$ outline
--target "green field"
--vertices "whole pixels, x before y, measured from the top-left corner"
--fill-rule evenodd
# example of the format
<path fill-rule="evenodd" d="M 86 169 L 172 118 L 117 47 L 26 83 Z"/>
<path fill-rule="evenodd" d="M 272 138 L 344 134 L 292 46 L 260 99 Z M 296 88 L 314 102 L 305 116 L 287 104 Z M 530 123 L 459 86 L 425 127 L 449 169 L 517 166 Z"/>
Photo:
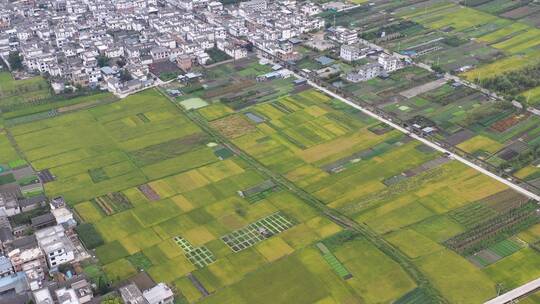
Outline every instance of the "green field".
<path fill-rule="evenodd" d="M 51 96 L 49 85 L 45 79 L 40 76 L 22 80 L 16 80 L 7 72 L 0 72 L 0 99 L 1 101 L 0 106 L 3 110 L 10 109 L 11 107 L 39 101 L 40 100 Z"/>
<path fill-rule="evenodd" d="M 175 107 L 153 90 L 149 90 L 114 104 L 98 106 L 86 111 L 77 112 L 13 127 L 10 131 L 25 155 L 37 170 L 49 169 L 58 179 L 46 185 L 47 194 L 53 196 L 61 193 L 73 204 L 115 191 L 139 185 L 149 180 L 179 172 L 218 160 L 207 150 L 205 139 L 199 141 L 196 135 L 202 133 L 199 129 L 176 111 Z M 175 167 L 170 164 L 185 154 L 184 163 L 177 161 Z M 183 142 L 195 143 L 187 146 Z M 147 120 L 141 119 L 141 112 Z"/>
<path fill-rule="evenodd" d="M 205 91 L 186 95 L 187 104 L 169 100 L 157 90 L 150 89 L 118 101 L 73 111 L 55 117 L 7 127 L 22 155 L 16 154 L 5 134 L 0 140 L 0 161 L 28 160 L 37 170 L 50 169 L 57 179 L 44 185 L 48 196 L 63 195 L 84 223 L 79 229 L 84 243 L 93 247 L 100 264 L 88 271 L 95 275 L 99 269 L 115 285 L 144 269 L 157 282 L 165 282 L 175 287 L 181 302 L 198 303 L 411 303 L 415 298 L 433 302 L 440 296 L 450 303 L 480 303 L 496 296 L 496 284 L 501 282 L 510 288 L 535 277 L 540 255 L 531 248 L 516 249 L 506 242 L 489 248 L 505 256 L 483 269 L 445 246 L 445 241 L 501 214 L 502 204 L 492 197 L 508 190 L 506 186 L 399 133 L 313 89 L 300 90 L 243 107 L 203 99 Z M 463 149 L 495 151 L 491 138 L 480 136 L 466 142 Z M 449 23 L 461 28 L 475 22 L 450 15 L 432 26 L 439 28 Z M 539 236 L 534 226 L 517 236 L 532 244 Z M 249 75 L 265 68 L 244 63 L 244 70 L 238 67 L 237 75 Z M 194 276 L 211 295 L 204 298 L 192 282 Z M 214 76 L 226 72 L 227 67 L 218 67 Z M 276 187 L 263 188 L 269 181 Z M 276 85 L 287 88 L 280 79 Z"/>
<path fill-rule="evenodd" d="M 366 271 L 348 250 L 338 251 L 351 266 L 350 274 L 359 278 L 348 283 L 339 277 L 311 245 L 342 230 L 339 226 L 318 214 L 315 210 L 289 191 L 282 190 L 267 194 L 255 204 L 238 196 L 237 192 L 260 184 L 265 178 L 240 158 L 235 156 L 219 161 L 210 145 L 211 138 L 194 125 L 175 106 L 152 89 L 117 102 L 34 122 L 12 126 L 9 130 L 27 159 L 38 169 L 49 169 L 58 179 L 46 185 L 47 195 L 62 194 L 74 208 L 80 218 L 89 225 L 85 230 L 99 234 L 103 243 L 96 248 L 96 253 L 109 280 L 118 282 L 135 274 L 138 269 L 146 269 L 153 279 L 174 284 L 185 284 L 185 276 L 191 272 L 211 291 L 219 291 L 204 301 L 224 301 L 230 297 L 248 303 L 264 301 L 269 298 L 260 293 L 266 280 L 293 269 L 295 274 L 274 287 L 280 290 L 301 279 L 305 284 L 282 294 L 283 299 L 295 299 L 307 303 L 320 300 L 365 298 L 372 302 L 376 294 L 353 293 L 350 286 L 364 285 L 367 281 L 361 278 Z M 283 124 L 291 126 L 288 135 L 305 145 L 310 145 L 351 133 L 353 128 L 365 125 L 339 113 L 327 117 L 323 108 L 312 106 L 306 109 L 305 117 L 284 118 Z M 228 248 L 219 238 L 278 211 L 282 212 L 295 224 L 278 236 L 236 253 Z M 364 248 L 374 259 L 399 275 L 402 283 L 387 286 L 394 289 L 387 298 L 398 298 L 416 286 L 397 264 L 366 242 Z M 218 118 L 231 110 L 217 109 L 200 113 L 209 119 Z M 178 237 L 190 243 L 192 250 L 184 250 L 173 241 Z M 294 108 L 297 101 L 284 100 L 283 106 Z M 310 134 L 310 128 L 319 124 L 324 126 L 315 134 Z M 195 301 L 201 297 L 187 292 L 185 296 Z M 310 124 L 295 129 L 298 120 Z"/>
<path fill-rule="evenodd" d="M 333 110 L 329 99 L 313 91 L 307 91 L 279 101 L 257 105 L 245 110 L 265 118 L 265 122 L 256 124 L 257 129 L 235 138 L 233 142 L 265 165 L 283 174 L 298 186 L 309 192 L 326 204 L 369 225 L 376 232 L 388 235 L 388 240 L 412 259 L 418 260 L 418 267 L 423 268 L 446 298 L 458 303 L 469 297 L 485 300 L 494 295 L 493 282 L 483 273 L 464 258 L 456 255 L 438 243 L 464 230 L 463 226 L 445 216 L 447 213 L 505 189 L 503 185 L 455 162 L 445 164 L 390 186 L 383 184 L 386 179 L 439 157 L 437 153 L 422 151 L 415 142 L 406 142 L 404 138 L 393 132 L 377 135 L 371 133 L 366 129 L 372 126 L 372 122 L 364 118 L 354 118 Z M 449 282 L 440 279 L 449 269 L 437 273 L 429 264 L 440 254 L 449 257 L 465 273 L 471 270 L 475 273 L 467 284 L 462 284 L 458 275 L 452 276 Z M 317 126 L 326 129 L 309 128 L 309 132 L 300 130 L 300 126 L 317 119 Z M 343 163 L 343 159 L 358 152 L 359 159 Z M 324 169 L 340 163 L 339 172 L 329 172 Z M 482 285 L 479 292 L 469 286 L 470 281 Z M 486 144 L 481 142 L 469 145 L 475 148 L 486 148 Z M 329 118 L 332 124 L 320 124 L 321 117 Z M 340 134 L 322 135 L 331 130 L 343 130 Z M 356 277 L 352 268 L 345 261 L 344 266 L 353 273 L 352 283 Z M 454 291 L 459 286 L 466 288 L 465 293 Z M 411 226 L 414 230 L 404 229 Z M 340 262 L 344 261 L 336 254 Z M 350 132 L 359 129 L 358 133 Z"/>
<path fill-rule="evenodd" d="M 6 165 L 10 162 L 14 161 L 20 158 L 17 153 L 15 149 L 12 146 L 5 131 L 0 131 L 0 164 L 2 164 Z"/>

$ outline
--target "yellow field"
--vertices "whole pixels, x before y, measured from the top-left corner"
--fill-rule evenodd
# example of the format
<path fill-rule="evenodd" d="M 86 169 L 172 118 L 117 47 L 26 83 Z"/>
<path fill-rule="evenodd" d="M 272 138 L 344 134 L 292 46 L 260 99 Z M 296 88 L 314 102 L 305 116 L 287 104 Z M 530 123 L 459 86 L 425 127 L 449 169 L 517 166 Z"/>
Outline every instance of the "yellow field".
<path fill-rule="evenodd" d="M 305 162 L 312 163 L 328 158 L 335 158 L 339 159 L 341 155 L 350 155 L 350 151 L 353 150 L 358 151 L 375 145 L 383 141 L 389 137 L 388 135 L 384 136 L 380 136 L 370 132 L 367 130 L 362 130 L 349 136 L 341 137 L 319 145 L 303 150 L 297 152 L 296 154 L 302 158 Z M 340 155 L 337 158 L 336 155 Z M 386 134 L 393 133 L 390 132 Z"/>
<path fill-rule="evenodd" d="M 529 29 L 530 29 L 530 26 L 520 23 L 513 23 L 508 26 L 480 37 L 477 40 L 488 43 L 492 43 L 497 41 L 505 37 L 524 30 Z"/>
<path fill-rule="evenodd" d="M 413 259 L 446 249 L 442 246 L 422 235 L 414 231 L 409 229 L 404 229 L 406 230 L 401 230 L 394 233 L 390 234 L 387 240 L 402 251 L 408 256 Z"/>
<path fill-rule="evenodd" d="M 494 153 L 501 149 L 504 146 L 500 143 L 487 137 L 480 135 L 478 135 L 458 145 L 457 147 L 469 153 L 473 153 L 479 151 L 485 151 L 490 153 Z"/>
<path fill-rule="evenodd" d="M 531 53 L 524 55 L 515 55 L 498 60 L 494 62 L 461 74 L 459 75 L 471 81 L 488 78 L 501 74 L 501 73 L 519 70 L 527 66 L 536 64 L 536 63 L 540 62 L 540 53 Z"/>
<path fill-rule="evenodd" d="M 534 88 L 522 93 L 521 95 L 526 99 L 529 105 L 536 105 L 540 103 L 540 86 L 535 88 Z"/>
<path fill-rule="evenodd" d="M 88 201 L 77 204 L 74 209 L 77 213 L 83 220 L 85 222 L 93 223 L 99 221 L 102 217 L 103 219 L 103 215 L 102 213 L 96 205 L 89 201 Z"/>
<path fill-rule="evenodd" d="M 286 255 L 293 253 L 294 249 L 287 244 L 281 237 L 275 237 L 261 243 L 256 246 L 256 250 L 263 256 L 264 256 L 267 261 L 271 262 L 276 260 Z"/>
<path fill-rule="evenodd" d="M 450 303 L 482 303 L 496 295 L 495 282 L 491 281 L 489 277 L 478 268 L 468 261 L 455 253 L 448 250 L 444 250 L 421 258 L 417 263 L 420 268 L 435 286 Z"/>
<path fill-rule="evenodd" d="M 493 45 L 493 47 L 504 50 L 512 54 L 518 53 L 526 50 L 531 49 L 540 44 L 540 30 L 533 28 L 523 33 L 509 39 L 500 43 Z"/>

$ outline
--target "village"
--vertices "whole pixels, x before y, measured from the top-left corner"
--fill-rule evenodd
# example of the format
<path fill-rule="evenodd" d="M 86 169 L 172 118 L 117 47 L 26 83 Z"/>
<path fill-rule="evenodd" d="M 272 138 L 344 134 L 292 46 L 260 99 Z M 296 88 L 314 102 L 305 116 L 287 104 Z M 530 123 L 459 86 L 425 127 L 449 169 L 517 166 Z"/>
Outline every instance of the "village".
<path fill-rule="evenodd" d="M 217 1 L 170 0 L 164 1 L 148 0 L 128 1 L 124 0 L 83 2 L 74 0 L 62 1 L 42 1 L 37 4 L 32 1 L 18 1 L 0 9 L 0 56 L 13 70 L 17 70 L 16 77 L 24 78 L 37 74 L 46 75 L 56 93 L 83 88 L 101 89 L 122 95 L 156 85 L 180 77 L 185 80 L 199 66 L 205 66 L 228 60 L 238 60 L 246 57 L 255 50 L 260 50 L 286 61 L 298 61 L 303 57 L 296 49 L 301 42 L 312 46 L 316 50 L 325 50 L 329 46 L 342 45 L 339 56 L 346 62 L 358 61 L 377 52 L 358 42 L 358 32 L 338 26 L 329 28 L 326 32 L 325 20 L 316 15 L 341 3 L 320 5 L 310 2 L 253 0 L 225 6 Z M 397 69 L 400 65 L 399 59 L 387 55 L 375 59 L 348 73 L 347 79 L 353 82 L 369 79 Z M 343 72 L 332 67 L 332 73 Z"/>
<path fill-rule="evenodd" d="M 0 304 L 345 303 L 478 303 L 510 294 L 528 304 L 540 299 L 538 275 L 540 209 L 540 110 L 537 47 L 519 36 L 539 34 L 540 5 L 523 1 L 504 8 L 522 17 L 523 25 L 504 14 L 485 13 L 482 6 L 497 6 L 498 0 L 471 3 L 442 0 L 305 0 L 0 0 Z M 506 72 L 507 62 L 520 63 Z M 525 8 L 538 13 L 523 14 Z"/>

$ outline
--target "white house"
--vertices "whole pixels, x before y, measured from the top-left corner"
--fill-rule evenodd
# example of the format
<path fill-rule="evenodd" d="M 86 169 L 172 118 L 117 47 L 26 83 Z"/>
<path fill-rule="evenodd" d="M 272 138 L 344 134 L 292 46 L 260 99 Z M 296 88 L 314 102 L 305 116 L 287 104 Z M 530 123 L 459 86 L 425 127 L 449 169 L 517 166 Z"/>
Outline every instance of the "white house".
<path fill-rule="evenodd" d="M 70 210 L 65 207 L 59 207 L 61 208 L 52 209 L 51 212 L 55 218 L 57 223 L 57 224 L 61 224 L 76 225 L 76 223 L 74 219 L 73 214 Z"/>
<path fill-rule="evenodd" d="M 350 44 L 352 45 L 343 44 L 340 48 L 340 57 L 346 61 L 350 62 L 358 60 L 366 57 L 370 49 L 368 47 L 361 44 Z"/>
<path fill-rule="evenodd" d="M 55 290 L 55 293 L 59 304 L 80 304 L 79 300 L 74 289 L 67 289 L 66 287 Z"/>
<path fill-rule="evenodd" d="M 65 231 L 62 225 L 58 225 L 50 227 L 35 232 L 35 236 L 38 244 L 45 254 L 49 266 L 52 271 L 56 271 L 59 265 L 71 262 L 75 259 L 75 249 L 73 244 L 70 239 L 66 236 Z"/>
<path fill-rule="evenodd" d="M 341 26 L 336 26 L 338 27 L 332 27 L 327 30 L 331 33 L 330 38 L 342 44 L 353 44 L 358 42 L 358 34 L 356 30 L 346 28 Z"/>
<path fill-rule="evenodd" d="M 20 213 L 21 211 L 16 197 L 7 193 L 0 193 L 0 209 L 4 212 L 6 216 L 10 217 Z"/>
<path fill-rule="evenodd" d="M 172 304 L 174 301 L 174 294 L 170 288 L 164 283 L 160 283 L 152 288 L 143 292 L 143 296 L 149 304 Z"/>
<path fill-rule="evenodd" d="M 359 68 L 355 71 L 351 72 L 346 75 L 346 80 L 350 81 L 351 82 L 359 82 L 368 80 L 376 77 L 380 75 L 382 71 L 382 66 L 377 63 L 372 63 L 363 66 Z"/>
<path fill-rule="evenodd" d="M 386 72 L 392 72 L 397 70 L 402 67 L 401 66 L 401 61 L 397 58 L 393 56 L 384 53 L 380 54 L 378 58 L 378 62 Z"/>

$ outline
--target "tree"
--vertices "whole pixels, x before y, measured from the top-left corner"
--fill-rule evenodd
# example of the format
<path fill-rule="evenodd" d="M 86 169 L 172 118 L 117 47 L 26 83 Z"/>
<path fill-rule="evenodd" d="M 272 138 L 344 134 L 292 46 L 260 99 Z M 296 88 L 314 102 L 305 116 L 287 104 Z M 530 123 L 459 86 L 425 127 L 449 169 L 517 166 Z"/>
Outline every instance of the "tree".
<path fill-rule="evenodd" d="M 109 59 L 109 58 L 103 55 L 99 55 L 97 58 L 97 63 L 99 67 L 103 67 L 108 65 Z"/>
<path fill-rule="evenodd" d="M 98 279 L 97 285 L 98 291 L 99 294 L 104 295 L 110 292 L 111 290 L 109 285 L 104 276 L 99 276 Z"/>
<path fill-rule="evenodd" d="M 118 67 L 122 68 L 123 67 L 126 65 L 126 62 L 124 58 L 122 56 L 116 63 Z"/>
<path fill-rule="evenodd" d="M 60 272 L 65 274 L 68 271 L 72 269 L 71 265 L 67 263 L 59 265 L 58 269 L 59 271 Z"/>
<path fill-rule="evenodd" d="M 120 72 L 120 80 L 124 82 L 128 81 L 133 79 L 131 75 L 128 70 L 127 72 L 127 70 L 125 70 L 125 69 Z"/>
<path fill-rule="evenodd" d="M 17 51 L 13 52 L 10 52 L 8 57 L 8 61 L 10 66 L 12 70 L 19 70 L 23 68 L 22 61 L 22 57 L 21 57 L 19 52 Z"/>
<path fill-rule="evenodd" d="M 441 66 L 437 65 L 434 65 L 431 67 L 434 72 L 439 73 L 441 74 L 445 72 L 443 68 Z"/>

